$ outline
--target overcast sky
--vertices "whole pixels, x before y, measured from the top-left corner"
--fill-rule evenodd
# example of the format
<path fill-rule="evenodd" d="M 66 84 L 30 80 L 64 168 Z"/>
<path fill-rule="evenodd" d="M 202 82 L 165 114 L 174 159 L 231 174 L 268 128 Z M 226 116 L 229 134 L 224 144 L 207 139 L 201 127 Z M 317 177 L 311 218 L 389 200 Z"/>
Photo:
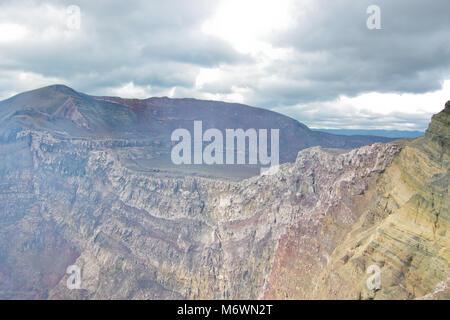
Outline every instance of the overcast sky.
<path fill-rule="evenodd" d="M 226 0 L 220 1 L 202 0 L 126 1 L 100 0 L 42 1 L 0 0 L 0 100 L 19 92 L 57 83 L 65 84 L 79 91 L 91 94 L 143 98 L 152 96 L 191 97 L 243 103 L 284 113 L 314 128 L 341 128 L 425 130 L 432 114 L 441 110 L 450 96 L 450 0 L 444 0 L 357 0 Z M 367 8 L 374 4 L 379 6 L 381 29 L 369 29 Z M 80 9 L 79 29 L 76 11 L 72 4 Z"/>

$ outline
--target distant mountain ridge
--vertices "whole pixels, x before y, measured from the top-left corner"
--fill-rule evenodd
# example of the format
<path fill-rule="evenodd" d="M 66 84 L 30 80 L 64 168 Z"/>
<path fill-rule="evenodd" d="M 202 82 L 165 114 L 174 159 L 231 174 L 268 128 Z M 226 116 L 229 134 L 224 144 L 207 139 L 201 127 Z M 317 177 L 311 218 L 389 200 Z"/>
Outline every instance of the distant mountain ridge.
<path fill-rule="evenodd" d="M 280 162 L 293 162 L 299 150 L 314 146 L 319 146 L 349 149 L 378 142 L 388 142 L 391 138 L 362 136 L 355 137 L 341 136 L 311 130 L 303 124 L 291 118 L 268 110 L 235 103 L 230 103 L 192 99 L 171 99 L 166 97 L 142 99 L 125 99 L 117 97 L 100 97 L 83 94 L 63 85 L 54 85 L 19 94 L 0 102 L 0 140 L 14 139 L 15 135 L 23 129 L 42 130 L 64 135 L 68 138 L 111 139 L 157 139 L 161 153 L 165 154 L 169 152 L 171 144 L 170 138 L 172 131 L 178 128 L 191 128 L 194 120 L 202 120 L 204 129 L 215 128 L 222 130 L 229 128 L 255 129 L 266 128 L 280 128 Z"/>
<path fill-rule="evenodd" d="M 361 136 L 359 135 L 366 136 L 376 136 L 392 138 L 416 138 L 425 134 L 421 131 L 396 130 L 387 130 L 353 129 L 318 129 L 311 129 L 314 131 L 324 132 L 339 135 L 345 135 L 356 136 L 354 135 Z"/>

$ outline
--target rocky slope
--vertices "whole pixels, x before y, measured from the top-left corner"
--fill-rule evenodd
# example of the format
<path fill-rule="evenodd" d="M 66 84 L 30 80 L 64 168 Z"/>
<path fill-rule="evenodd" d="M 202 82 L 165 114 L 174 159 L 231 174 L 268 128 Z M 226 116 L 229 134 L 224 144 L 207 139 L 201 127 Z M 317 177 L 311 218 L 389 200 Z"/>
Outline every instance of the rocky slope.
<path fill-rule="evenodd" d="M 104 299 L 301 298 L 377 299 L 448 298 L 449 256 L 449 218 L 448 191 L 450 102 L 445 110 L 434 117 L 425 136 L 416 140 L 366 146 L 349 151 L 319 147 L 308 148 L 298 153 L 295 162 L 283 164 L 276 175 L 254 177 L 240 181 L 192 176 L 175 176 L 156 170 L 143 170 L 130 165 L 128 154 L 153 151 L 151 141 L 145 146 L 130 139 L 95 137 L 89 135 L 69 136 L 57 132 L 63 127 L 41 130 L 49 123 L 27 117 L 4 130 L 0 153 L 0 298 Z M 55 118 L 68 119 L 87 132 L 94 122 L 79 108 L 62 98 L 61 103 L 52 113 Z M 375 291 L 366 288 L 367 267 L 373 263 L 381 268 L 382 289 Z M 82 290 L 68 290 L 66 268 L 74 264 L 82 269 Z"/>

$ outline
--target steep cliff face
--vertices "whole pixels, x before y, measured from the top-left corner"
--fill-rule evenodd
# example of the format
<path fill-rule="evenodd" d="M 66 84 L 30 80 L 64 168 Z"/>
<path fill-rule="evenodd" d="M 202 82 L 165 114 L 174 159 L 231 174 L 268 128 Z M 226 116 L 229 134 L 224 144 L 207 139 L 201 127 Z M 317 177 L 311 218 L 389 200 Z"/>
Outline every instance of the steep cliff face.
<path fill-rule="evenodd" d="M 413 141 L 365 146 L 351 151 L 313 147 L 299 152 L 295 162 L 281 165 L 279 172 L 270 176 L 258 176 L 240 181 L 170 174 L 160 170 L 144 170 L 142 166 L 133 165 L 133 155 L 152 154 L 156 149 L 154 141 L 86 136 L 68 136 L 53 130 L 42 130 L 39 122 L 24 130 L 23 125 L 4 131 L 0 154 L 0 297 L 104 299 L 236 298 L 447 298 L 449 269 L 448 217 L 448 170 L 449 104 L 446 109 L 434 118 L 425 136 Z M 84 110 L 61 97 L 62 110 L 55 107 L 54 114 L 64 121 L 73 121 L 81 131 L 94 127 L 89 117 L 80 118 Z M 366 288 L 367 266 L 377 264 L 381 268 L 382 290 L 372 291 Z M 66 268 L 74 264 L 82 269 L 82 290 L 68 290 Z"/>
<path fill-rule="evenodd" d="M 262 298 L 270 283 L 268 279 L 281 238 L 292 225 L 300 224 L 304 229 L 304 236 L 309 238 L 303 249 L 313 255 L 318 252 L 318 240 L 329 255 L 342 237 L 337 231 L 343 228 L 349 229 L 358 217 L 351 212 L 356 203 L 353 198 L 364 193 L 369 183 L 383 171 L 399 150 L 399 146 L 377 144 L 341 154 L 319 148 L 308 149 L 300 153 L 294 164 L 284 164 L 277 175 L 257 177 L 238 182 L 231 182 L 192 177 L 170 178 L 158 173 L 146 174 L 135 172 L 122 165 L 116 152 L 111 149 L 88 151 L 82 142 L 64 143 L 47 134 L 28 132 L 19 139 L 29 142 L 23 146 L 29 149 L 34 166 L 33 177 L 30 183 L 32 198 L 40 221 L 54 225 L 64 239 L 69 239 L 73 251 L 80 254 L 73 263 L 81 267 L 84 291 L 68 291 L 65 277 L 49 292 L 52 298 L 82 297 L 91 298 Z M 327 255 L 323 253 L 316 258 L 321 262 L 327 261 Z M 10 227 L 19 233 L 22 227 L 17 223 Z M 6 259 L 15 254 L 15 249 L 11 248 Z M 321 230 L 322 223 L 327 223 L 329 229 Z M 25 279 L 33 278 L 33 274 L 25 274 Z M 58 252 L 63 257 L 67 258 L 66 252 Z"/>
<path fill-rule="evenodd" d="M 329 261 L 323 266 L 316 262 L 311 263 L 303 254 L 288 250 L 304 247 L 299 237 L 303 232 L 295 227 L 285 235 L 286 240 L 278 254 L 279 269 L 272 272 L 274 287 L 266 296 L 271 297 L 346 299 L 370 298 L 381 299 L 410 299 L 424 296 L 436 298 L 449 298 L 448 282 L 450 277 L 449 208 L 448 191 L 450 178 L 449 173 L 450 102 L 447 102 L 445 109 L 440 113 L 434 116 L 425 136 L 409 142 L 402 142 L 402 150 L 392 163 L 378 179 L 372 183 L 363 197 L 362 206 L 353 208 L 352 213 L 360 218 L 347 230 L 338 227 L 342 240 L 329 257 Z M 366 283 L 369 276 L 366 272 L 371 264 L 380 267 L 381 290 L 369 290 Z M 305 270 L 314 270 L 314 277 L 305 285 L 304 280 L 310 272 Z M 295 264 L 299 271 L 290 267 Z"/>

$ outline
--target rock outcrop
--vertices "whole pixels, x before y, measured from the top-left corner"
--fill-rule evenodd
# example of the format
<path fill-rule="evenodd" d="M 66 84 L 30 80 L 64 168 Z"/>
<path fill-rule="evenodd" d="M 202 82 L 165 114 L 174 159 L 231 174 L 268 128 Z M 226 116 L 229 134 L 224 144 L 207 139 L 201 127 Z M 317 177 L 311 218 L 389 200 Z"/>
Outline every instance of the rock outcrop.
<path fill-rule="evenodd" d="M 279 253 L 279 270 L 272 271 L 274 287 L 266 296 L 271 298 L 360 299 L 410 299 L 425 296 L 449 298 L 448 282 L 450 275 L 449 263 L 450 259 L 449 224 L 450 218 L 448 190 L 450 178 L 449 174 L 450 102 L 447 102 L 444 111 L 434 116 L 425 136 L 409 142 L 401 142 L 402 150 L 394 160 L 378 178 L 370 184 L 362 202 L 363 206 L 353 208 L 351 213 L 360 218 L 347 230 L 338 227 L 339 232 L 344 235 L 339 244 L 330 255 L 325 266 L 309 261 L 304 254 L 293 252 L 293 248 L 305 247 L 299 238 L 302 233 L 300 226 L 285 234 L 286 241 Z M 366 272 L 371 264 L 380 267 L 381 290 L 369 290 L 366 283 L 369 276 Z M 313 269 L 317 276 L 305 281 L 311 273 Z"/>

